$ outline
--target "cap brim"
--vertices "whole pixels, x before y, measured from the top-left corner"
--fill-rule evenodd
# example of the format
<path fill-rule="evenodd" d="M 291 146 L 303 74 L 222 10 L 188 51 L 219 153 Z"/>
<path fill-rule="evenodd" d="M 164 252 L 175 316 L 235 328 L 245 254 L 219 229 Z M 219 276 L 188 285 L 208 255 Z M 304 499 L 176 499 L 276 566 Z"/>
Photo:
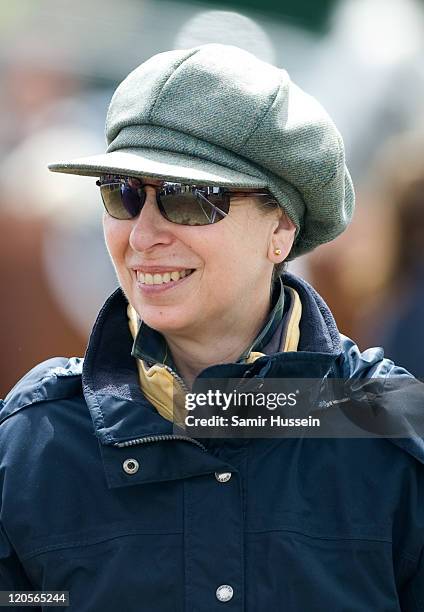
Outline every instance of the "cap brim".
<path fill-rule="evenodd" d="M 98 177 L 104 174 L 121 174 L 131 176 L 148 176 L 171 181 L 220 185 L 251 188 L 261 188 L 266 187 L 266 183 L 257 177 L 236 171 L 200 158 L 172 152 L 145 148 L 123 149 L 108 153 L 49 164 L 48 168 L 54 172 Z"/>

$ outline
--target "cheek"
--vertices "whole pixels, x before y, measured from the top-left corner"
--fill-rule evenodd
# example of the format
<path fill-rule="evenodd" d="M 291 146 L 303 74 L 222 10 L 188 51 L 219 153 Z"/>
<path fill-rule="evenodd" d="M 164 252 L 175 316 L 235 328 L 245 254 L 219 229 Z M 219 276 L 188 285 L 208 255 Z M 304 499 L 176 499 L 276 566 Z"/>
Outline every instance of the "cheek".
<path fill-rule="evenodd" d="M 267 260 L 268 228 L 264 222 L 262 217 L 257 217 L 250 212 L 233 224 L 227 238 L 224 255 L 227 261 L 226 265 L 235 269 L 237 274 L 245 278 L 251 276 L 257 270 L 262 270 L 266 264 Z"/>
<path fill-rule="evenodd" d="M 252 245 L 250 240 L 237 224 L 233 223 L 224 228 L 216 226 L 208 237 L 207 235 L 202 245 L 206 279 L 214 300 L 227 299 L 231 296 L 238 296 L 240 292 L 240 287 L 244 287 L 247 279 L 251 274 L 252 266 L 259 257 L 255 254 L 257 245 Z"/>
<path fill-rule="evenodd" d="M 125 255 L 129 242 L 130 228 L 126 221 L 118 221 L 106 215 L 103 219 L 103 227 L 105 242 L 110 256 L 116 268 L 125 259 Z"/>

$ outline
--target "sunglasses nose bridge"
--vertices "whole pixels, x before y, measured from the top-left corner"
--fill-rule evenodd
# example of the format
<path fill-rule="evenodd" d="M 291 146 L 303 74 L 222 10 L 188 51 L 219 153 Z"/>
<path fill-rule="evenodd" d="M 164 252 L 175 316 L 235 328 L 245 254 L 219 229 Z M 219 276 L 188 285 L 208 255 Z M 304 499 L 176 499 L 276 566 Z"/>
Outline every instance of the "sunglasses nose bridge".
<path fill-rule="evenodd" d="M 145 186 L 146 199 L 139 214 L 134 220 L 129 239 L 130 246 L 136 251 L 145 251 L 159 244 L 169 244 L 172 239 L 169 233 L 169 229 L 158 207 L 156 191 L 155 187 Z"/>

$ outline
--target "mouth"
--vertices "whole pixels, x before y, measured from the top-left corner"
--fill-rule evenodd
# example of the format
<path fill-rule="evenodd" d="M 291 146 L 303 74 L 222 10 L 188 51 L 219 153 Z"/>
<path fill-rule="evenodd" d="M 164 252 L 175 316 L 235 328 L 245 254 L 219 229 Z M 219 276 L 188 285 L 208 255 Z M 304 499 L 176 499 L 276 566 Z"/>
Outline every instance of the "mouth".
<path fill-rule="evenodd" d="M 137 282 L 141 285 L 146 286 L 157 286 L 164 285 L 171 286 L 177 283 L 181 280 L 191 275 L 194 271 L 194 269 L 185 269 L 183 270 L 179 270 L 169 271 L 162 273 L 148 273 L 137 270 L 135 271 L 136 275 Z"/>

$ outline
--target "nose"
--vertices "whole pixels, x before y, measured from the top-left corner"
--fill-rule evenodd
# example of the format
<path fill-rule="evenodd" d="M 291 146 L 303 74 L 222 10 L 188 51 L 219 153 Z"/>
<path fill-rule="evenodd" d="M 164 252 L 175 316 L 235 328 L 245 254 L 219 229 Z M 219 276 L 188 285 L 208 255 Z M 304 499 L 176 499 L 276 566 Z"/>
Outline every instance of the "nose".
<path fill-rule="evenodd" d="M 156 190 L 151 186 L 146 186 L 146 200 L 143 207 L 138 216 L 133 222 L 133 226 L 129 238 L 129 244 L 134 251 L 145 252 L 153 249 L 158 246 L 162 246 L 170 244 L 174 238 L 169 230 L 169 223 L 162 216 L 158 208 L 156 200 Z"/>

